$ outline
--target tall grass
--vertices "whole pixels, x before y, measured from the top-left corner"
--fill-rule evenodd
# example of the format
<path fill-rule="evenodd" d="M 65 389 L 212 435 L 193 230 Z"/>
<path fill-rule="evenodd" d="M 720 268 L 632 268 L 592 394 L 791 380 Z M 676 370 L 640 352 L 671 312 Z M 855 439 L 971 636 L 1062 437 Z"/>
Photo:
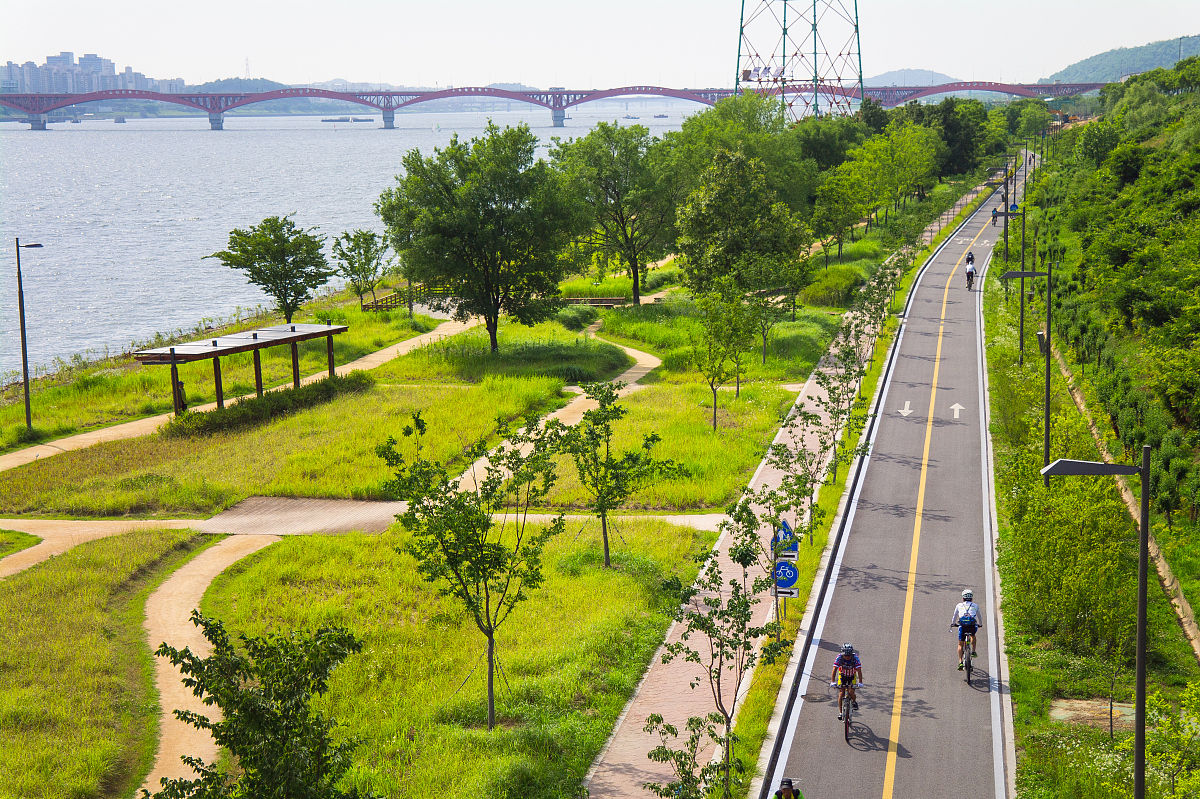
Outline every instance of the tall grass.
<path fill-rule="evenodd" d="M 373 370 L 375 377 L 381 381 L 406 382 L 479 382 L 489 375 L 554 377 L 568 383 L 594 382 L 614 377 L 630 365 L 632 360 L 618 347 L 567 330 L 558 322 L 545 322 L 531 327 L 509 321 L 501 324 L 498 334 L 499 352 L 491 353 L 489 337 L 484 329 L 473 329 L 430 344 Z"/>
<path fill-rule="evenodd" d="M 156 585 L 199 549 L 219 539 L 190 531 L 144 530 L 82 544 L 57 557 L 0 582 L 0 768 L 0 796 L 30 799 L 73 797 L 123 797 L 131 795 L 150 767 L 157 741 L 158 706 L 154 693 L 152 655 L 141 631 L 145 598 Z"/>
<path fill-rule="evenodd" d="M 539 798 L 579 796 L 583 778 L 669 626 L 672 596 L 663 590 L 663 580 L 672 577 L 689 584 L 697 572 L 696 556 L 711 546 L 713 534 L 649 520 L 624 523 L 612 569 L 604 569 L 596 526 L 574 527 L 548 545 L 544 558 L 546 580 L 499 631 L 497 651 L 504 674 L 497 687 L 497 728 L 486 732 L 485 641 L 460 607 L 420 579 L 411 556 L 396 551 L 408 535 L 290 538 L 226 570 L 207 592 L 201 608 L 221 618 L 231 630 L 255 634 L 332 622 L 348 626 L 365 640 L 365 648 L 335 672 L 323 708 L 361 742 L 346 782 L 387 796 L 420 799 L 450 795 Z"/>
<path fill-rule="evenodd" d="M 583 276 L 562 281 L 559 286 L 561 294 L 564 298 L 622 297 L 628 300 L 632 300 L 632 279 L 625 275 L 611 275 L 598 282 L 593 276 Z M 682 276 L 682 270 L 672 264 L 647 271 L 640 288 L 643 295 L 655 292 L 665 287 L 678 284 Z"/>
<path fill-rule="evenodd" d="M 718 431 L 711 430 L 711 392 L 706 385 L 694 384 L 678 385 L 653 385 L 620 400 L 630 413 L 614 426 L 613 451 L 617 452 L 640 447 L 644 435 L 655 432 L 663 438 L 654 451 L 655 457 L 675 459 L 689 469 L 689 475 L 655 484 L 633 494 L 624 506 L 630 510 L 694 511 L 723 508 L 740 495 L 763 457 L 795 395 L 771 386 L 746 386 L 737 400 L 731 392 L 721 392 L 718 403 Z M 560 480 L 548 499 L 552 506 L 585 510 L 589 499 L 570 460 L 559 459 Z"/>
<path fill-rule="evenodd" d="M 391 476 L 374 448 L 391 434 L 398 437 L 413 412 L 420 411 L 431 427 L 424 441 L 429 457 L 460 466 L 467 443 L 490 432 L 498 415 L 510 419 L 559 406 L 560 382 L 547 378 L 488 378 L 476 386 L 381 386 L 248 430 L 184 439 L 156 435 L 101 444 L 0 473 L 0 512 L 76 516 L 139 515 L 157 517 L 213 514 L 252 494 L 365 499 L 384 499 L 383 484 Z"/>
<path fill-rule="evenodd" d="M 145 366 L 125 356 L 36 381 L 32 386 L 31 405 L 34 433 L 27 434 L 20 383 L 5 388 L 0 395 L 0 453 L 31 444 L 173 410 L 169 366 Z M 294 321 L 310 323 L 330 321 L 350 327 L 347 332 L 334 337 L 334 361 L 340 365 L 433 328 L 436 322 L 423 316 L 410 321 L 403 311 L 364 313 L 354 306 L 301 311 Z M 212 360 L 181 364 L 178 368 L 190 406 L 216 401 Z M 245 353 L 221 358 L 223 390 L 227 398 L 255 392 L 252 354 Z M 290 348 L 274 347 L 260 351 L 264 386 L 270 387 L 292 381 Z M 301 375 L 319 372 L 327 367 L 326 340 L 318 338 L 299 345 Z M 257 319 L 207 334 L 214 335 L 278 323 L 282 320 Z"/>

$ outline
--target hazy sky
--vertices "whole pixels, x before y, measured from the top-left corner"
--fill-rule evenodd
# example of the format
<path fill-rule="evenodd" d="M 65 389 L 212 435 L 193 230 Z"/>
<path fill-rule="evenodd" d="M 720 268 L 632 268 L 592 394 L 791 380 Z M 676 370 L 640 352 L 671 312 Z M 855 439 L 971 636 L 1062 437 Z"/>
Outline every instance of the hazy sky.
<path fill-rule="evenodd" d="M 413 85 L 481 85 L 493 82 L 519 82 L 539 87 L 604 88 L 634 84 L 695 87 L 730 86 L 736 63 L 740 0 L 607 0 L 588 4 L 566 0 L 352 1 L 269 3 L 258 0 L 209 0 L 203 3 L 165 3 L 130 0 L 57 0 L 7 3 L 0 28 L 0 60 L 43 62 L 45 56 L 64 50 L 95 53 L 156 78 L 182 77 L 189 83 L 245 75 L 248 58 L 250 75 L 292 84 L 333 79 Z M 899 68 L 931 69 L 962 79 L 1032 82 L 1082 58 L 1110 49 L 1200 33 L 1200 0 L 858 0 L 863 68 L 866 77 Z M 761 0 L 746 0 L 749 9 Z"/>

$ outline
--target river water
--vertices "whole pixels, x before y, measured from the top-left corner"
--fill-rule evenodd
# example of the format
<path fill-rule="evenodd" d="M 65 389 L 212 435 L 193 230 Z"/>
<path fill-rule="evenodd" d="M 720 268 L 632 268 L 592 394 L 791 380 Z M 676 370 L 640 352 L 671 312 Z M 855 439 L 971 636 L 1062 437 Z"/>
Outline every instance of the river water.
<path fill-rule="evenodd" d="M 489 118 L 501 126 L 527 122 L 547 147 L 552 137 L 581 136 L 598 122 L 622 118 L 620 107 L 591 110 L 574 108 L 564 128 L 553 129 L 546 109 L 483 113 L 396 114 L 396 130 L 386 131 L 377 115 L 371 123 L 324 123 L 317 117 L 226 117 L 224 132 L 209 131 L 207 117 L 89 121 L 55 124 L 45 134 L 12 123 L 0 126 L 0 241 L 8 249 L 16 237 L 44 248 L 21 250 L 30 369 L 39 373 L 77 354 L 117 353 L 160 332 L 188 329 L 204 319 L 220 319 L 271 302 L 239 272 L 203 257 L 226 248 L 229 230 L 255 224 L 270 215 L 293 214 L 297 225 L 317 228 L 330 239 L 347 229 L 383 229 L 372 205 L 400 172 L 402 156 L 414 147 L 427 154 L 448 143 L 453 132 L 464 139 L 481 135 Z M 20 355 L 15 258 L 10 248 L 0 263 L 0 385 L 19 375 Z M 679 128 L 684 118 L 702 107 L 665 101 L 659 106 L 638 103 L 638 121 L 656 135 Z"/>

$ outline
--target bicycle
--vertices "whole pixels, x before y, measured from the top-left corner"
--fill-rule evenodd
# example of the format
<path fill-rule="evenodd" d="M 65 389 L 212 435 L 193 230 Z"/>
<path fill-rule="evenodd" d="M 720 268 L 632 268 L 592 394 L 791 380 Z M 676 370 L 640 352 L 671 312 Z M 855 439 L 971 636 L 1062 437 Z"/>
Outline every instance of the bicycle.
<path fill-rule="evenodd" d="M 972 271 L 966 271 L 966 284 L 968 291 L 972 290 L 975 273 Z"/>
<path fill-rule="evenodd" d="M 972 663 L 973 656 L 971 639 L 969 637 L 963 640 L 963 655 L 960 662 L 962 663 L 965 674 L 965 679 L 968 686 L 972 686 L 972 672 L 973 668 Z M 951 629 L 961 626 L 957 623 L 951 625 Z"/>
<path fill-rule="evenodd" d="M 848 692 L 851 687 L 856 690 L 863 687 L 864 683 L 858 682 L 851 683 L 844 688 L 847 692 L 844 698 L 842 713 L 841 717 L 844 723 L 844 730 L 845 740 L 849 743 L 852 727 L 852 719 L 854 708 L 854 701 L 852 701 Z M 841 691 L 841 686 L 831 681 L 830 686 Z"/>

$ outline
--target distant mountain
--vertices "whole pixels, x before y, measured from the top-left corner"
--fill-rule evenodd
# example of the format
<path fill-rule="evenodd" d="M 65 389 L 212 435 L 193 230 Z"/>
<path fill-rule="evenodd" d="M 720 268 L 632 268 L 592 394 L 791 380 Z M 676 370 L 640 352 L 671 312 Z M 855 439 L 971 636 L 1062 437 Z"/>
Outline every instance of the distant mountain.
<path fill-rule="evenodd" d="M 1138 47 L 1114 49 L 1079 61 L 1039 81 L 1043 83 L 1058 81 L 1067 83 L 1086 82 L 1112 82 L 1126 76 L 1161 67 L 1167 68 L 1173 66 L 1178 59 L 1200 54 L 1200 34 L 1149 43 Z"/>
<path fill-rule="evenodd" d="M 289 85 L 261 78 L 256 79 L 228 78 L 208 82 L 197 85 L 190 85 L 185 88 L 190 92 L 212 93 L 231 92 L 235 93 L 242 92 L 262 92 L 287 88 Z"/>
<path fill-rule="evenodd" d="M 930 86 L 958 82 L 957 79 L 936 71 L 912 69 L 902 69 L 889 71 L 873 77 L 862 79 L 865 86 Z"/>

